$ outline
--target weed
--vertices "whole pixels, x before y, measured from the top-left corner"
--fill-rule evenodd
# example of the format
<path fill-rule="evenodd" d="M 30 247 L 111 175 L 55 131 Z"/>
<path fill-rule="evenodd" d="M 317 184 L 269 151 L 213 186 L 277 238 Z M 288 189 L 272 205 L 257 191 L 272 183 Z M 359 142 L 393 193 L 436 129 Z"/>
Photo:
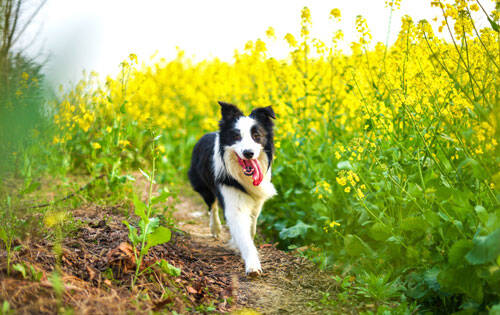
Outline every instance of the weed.
<path fill-rule="evenodd" d="M 38 282 L 42 279 L 43 275 L 43 271 L 38 271 L 36 268 L 29 264 L 23 263 L 18 263 L 14 265 L 13 265 L 12 269 L 19 272 L 22 276 L 25 279 L 29 279 L 33 281 Z"/>
<path fill-rule="evenodd" d="M 10 305 L 8 301 L 4 300 L 2 304 L 1 313 L 2 315 L 6 315 L 15 314 L 14 310 L 11 310 Z"/>
<path fill-rule="evenodd" d="M 143 259 L 151 247 L 165 243 L 169 241 L 171 237 L 171 232 L 168 228 L 161 226 L 159 218 L 150 216 L 154 213 L 153 206 L 166 200 L 169 195 L 168 191 L 164 191 L 157 197 L 152 197 L 154 178 L 155 176 L 156 148 L 155 144 L 159 137 L 154 137 L 152 143 L 153 157 L 151 174 L 147 174 L 145 171 L 141 170 L 141 172 L 149 182 L 149 186 L 148 199 L 147 203 L 142 202 L 135 194 L 133 200 L 135 213 L 140 219 L 138 224 L 139 230 L 126 221 L 122 222 L 127 226 L 129 230 L 128 236 L 133 246 L 136 264 L 136 271 L 132 283 L 132 288 L 134 287 L 138 277 L 143 271 L 140 272 Z M 139 255 L 136 254 L 139 248 Z"/>

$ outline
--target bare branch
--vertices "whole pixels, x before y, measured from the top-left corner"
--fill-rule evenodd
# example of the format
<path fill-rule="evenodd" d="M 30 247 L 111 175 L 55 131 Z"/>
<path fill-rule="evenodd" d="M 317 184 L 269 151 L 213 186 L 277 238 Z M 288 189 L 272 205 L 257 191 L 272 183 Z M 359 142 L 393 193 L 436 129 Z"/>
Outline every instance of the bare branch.
<path fill-rule="evenodd" d="M 10 34 L 8 34 L 7 45 L 10 49 L 12 46 L 12 40 L 14 35 L 16 31 L 17 25 L 19 20 L 21 4 L 22 4 L 22 0 L 18 0 L 15 4 L 16 7 L 14 12 L 12 26 L 10 30 Z"/>
<path fill-rule="evenodd" d="M 12 45 L 16 45 L 15 44 L 19 39 L 25 31 L 29 25 L 40 11 L 42 7 L 46 4 L 47 0 L 43 0 L 37 8 L 23 26 L 19 32 L 17 32 L 17 34 L 13 41 L 12 40 Z"/>

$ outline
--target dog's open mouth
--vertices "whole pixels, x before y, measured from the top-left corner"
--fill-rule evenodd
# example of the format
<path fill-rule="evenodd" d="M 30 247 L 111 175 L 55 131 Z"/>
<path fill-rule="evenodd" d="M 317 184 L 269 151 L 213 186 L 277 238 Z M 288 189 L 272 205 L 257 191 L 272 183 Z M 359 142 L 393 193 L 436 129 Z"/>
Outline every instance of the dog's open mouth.
<path fill-rule="evenodd" d="M 242 168 L 243 172 L 244 175 L 248 176 L 252 176 L 253 180 L 253 184 L 254 186 L 258 186 L 262 181 L 263 180 L 263 176 L 260 165 L 257 159 L 242 159 L 236 154 L 239 163 Z"/>

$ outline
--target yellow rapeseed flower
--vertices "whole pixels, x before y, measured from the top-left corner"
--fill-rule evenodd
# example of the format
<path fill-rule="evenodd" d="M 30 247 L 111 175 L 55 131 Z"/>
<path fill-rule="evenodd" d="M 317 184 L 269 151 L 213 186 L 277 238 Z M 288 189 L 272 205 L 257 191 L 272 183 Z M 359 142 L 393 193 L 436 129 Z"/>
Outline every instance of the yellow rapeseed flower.
<path fill-rule="evenodd" d="M 121 146 L 125 147 L 129 145 L 130 145 L 130 141 L 125 139 L 126 140 L 119 140 L 118 144 Z"/>
<path fill-rule="evenodd" d="M 273 27 L 269 27 L 266 31 L 266 36 L 269 38 L 275 39 L 276 38 L 275 31 Z"/>
<path fill-rule="evenodd" d="M 340 226 L 340 223 L 337 222 L 332 220 L 329 224 L 330 227 Z"/>
<path fill-rule="evenodd" d="M 301 12 L 301 17 L 303 21 L 307 23 L 311 23 L 311 16 L 310 9 L 308 7 L 304 7 Z"/>
<path fill-rule="evenodd" d="M 295 38 L 292 34 L 288 33 L 287 33 L 284 38 L 286 40 L 290 47 L 295 47 L 297 46 L 297 42 Z"/>
<path fill-rule="evenodd" d="M 341 11 L 337 8 L 335 8 L 330 11 L 330 16 L 335 18 L 340 19 L 341 17 Z"/>
<path fill-rule="evenodd" d="M 137 55 L 133 53 L 129 54 L 129 60 L 133 63 L 137 64 L 138 62 Z"/>
<path fill-rule="evenodd" d="M 362 199 L 364 198 L 364 194 L 360 188 L 357 188 L 356 191 L 358 198 Z"/>

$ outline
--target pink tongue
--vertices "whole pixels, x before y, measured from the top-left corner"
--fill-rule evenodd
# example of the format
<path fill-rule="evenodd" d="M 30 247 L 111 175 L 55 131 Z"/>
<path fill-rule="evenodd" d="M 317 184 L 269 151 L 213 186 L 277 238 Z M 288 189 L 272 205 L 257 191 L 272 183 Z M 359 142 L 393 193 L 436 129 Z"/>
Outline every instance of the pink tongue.
<path fill-rule="evenodd" d="M 253 180 L 253 184 L 254 186 L 258 186 L 262 181 L 263 180 L 263 176 L 259 163 L 257 159 L 246 160 L 240 159 L 238 156 L 239 164 L 243 167 L 241 168 L 251 167 L 255 170 L 252 176 Z"/>
<path fill-rule="evenodd" d="M 263 176 L 259 163 L 257 159 L 252 159 L 250 161 L 254 169 L 255 170 L 253 176 L 252 174 L 253 180 L 253 184 L 254 186 L 258 186 L 262 181 L 263 180 Z"/>

